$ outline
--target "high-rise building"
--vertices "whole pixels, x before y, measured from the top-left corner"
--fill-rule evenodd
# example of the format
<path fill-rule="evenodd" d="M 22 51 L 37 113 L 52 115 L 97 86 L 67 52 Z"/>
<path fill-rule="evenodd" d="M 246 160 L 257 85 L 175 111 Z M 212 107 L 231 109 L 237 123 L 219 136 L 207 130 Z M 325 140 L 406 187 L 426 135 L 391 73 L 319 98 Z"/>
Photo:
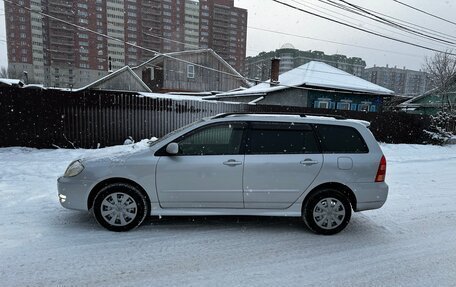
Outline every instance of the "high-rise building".
<path fill-rule="evenodd" d="M 363 78 L 371 82 L 387 88 L 394 91 L 397 95 L 412 96 L 420 95 L 427 91 L 431 88 L 428 76 L 426 72 L 407 69 L 406 68 L 388 67 L 388 65 L 385 67 L 380 67 L 376 66 L 365 69 Z"/>
<path fill-rule="evenodd" d="M 43 83 L 47 86 L 66 87 L 81 87 L 106 74 L 109 69 L 116 70 L 126 65 L 134 66 L 155 56 L 156 52 L 164 53 L 201 48 L 212 48 L 226 61 L 238 70 L 243 70 L 246 46 L 247 22 L 247 10 L 234 7 L 234 0 L 92 0 L 21 0 L 16 5 L 5 2 L 5 9 L 9 70 L 13 75 L 34 83 Z M 26 7 L 52 16 L 51 17 L 28 11 Z M 129 46 L 123 42 L 135 44 Z"/>

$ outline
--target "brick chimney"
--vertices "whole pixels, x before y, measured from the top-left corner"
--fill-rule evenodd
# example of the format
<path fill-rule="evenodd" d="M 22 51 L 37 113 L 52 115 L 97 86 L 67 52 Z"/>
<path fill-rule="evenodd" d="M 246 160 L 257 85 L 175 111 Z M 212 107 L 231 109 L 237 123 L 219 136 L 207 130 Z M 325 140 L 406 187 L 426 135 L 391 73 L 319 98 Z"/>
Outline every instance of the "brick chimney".
<path fill-rule="evenodd" d="M 279 72 L 280 62 L 280 58 L 273 58 L 271 61 L 271 71 L 270 86 L 272 86 L 276 85 L 279 81 Z"/>

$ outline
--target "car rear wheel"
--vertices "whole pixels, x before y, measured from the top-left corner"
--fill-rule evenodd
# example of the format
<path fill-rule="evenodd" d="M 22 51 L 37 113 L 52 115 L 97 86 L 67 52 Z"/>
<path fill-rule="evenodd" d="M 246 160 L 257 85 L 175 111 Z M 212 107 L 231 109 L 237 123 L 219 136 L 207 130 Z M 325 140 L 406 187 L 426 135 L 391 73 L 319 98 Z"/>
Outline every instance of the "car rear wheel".
<path fill-rule="evenodd" d="M 349 222 L 351 217 L 351 204 L 347 197 L 339 191 L 334 189 L 324 189 L 318 191 L 311 195 L 305 203 L 303 208 L 303 212 L 302 216 L 305 223 L 309 229 L 318 234 L 329 235 L 335 234 L 343 230 Z"/>
<path fill-rule="evenodd" d="M 146 197 L 135 187 L 131 185 L 122 183 L 117 183 L 115 184 L 111 184 L 102 188 L 94 199 L 93 210 L 96 219 L 98 223 L 109 230 L 118 232 L 131 230 L 139 226 L 145 219 L 149 211 Z"/>

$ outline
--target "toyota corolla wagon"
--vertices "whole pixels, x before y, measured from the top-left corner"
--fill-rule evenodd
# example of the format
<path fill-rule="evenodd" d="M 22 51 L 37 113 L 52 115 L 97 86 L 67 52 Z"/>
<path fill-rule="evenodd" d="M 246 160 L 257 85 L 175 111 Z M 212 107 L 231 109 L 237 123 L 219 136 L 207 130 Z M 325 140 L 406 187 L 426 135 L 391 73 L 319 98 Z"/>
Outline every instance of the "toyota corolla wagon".
<path fill-rule="evenodd" d="M 203 119 L 172 132 L 145 148 L 115 156 L 79 159 L 70 164 L 62 177 L 58 178 L 58 194 L 61 205 L 66 208 L 86 211 L 91 210 L 99 224 L 112 231 L 126 231 L 138 227 L 147 216 L 197 216 L 220 215 L 285 216 L 300 217 L 310 230 L 316 233 L 327 235 L 338 233 L 347 226 L 353 212 L 379 208 L 386 202 L 388 187 L 385 182 L 386 160 L 376 140 L 368 128 L 367 122 L 329 117 L 299 115 L 227 113 Z"/>

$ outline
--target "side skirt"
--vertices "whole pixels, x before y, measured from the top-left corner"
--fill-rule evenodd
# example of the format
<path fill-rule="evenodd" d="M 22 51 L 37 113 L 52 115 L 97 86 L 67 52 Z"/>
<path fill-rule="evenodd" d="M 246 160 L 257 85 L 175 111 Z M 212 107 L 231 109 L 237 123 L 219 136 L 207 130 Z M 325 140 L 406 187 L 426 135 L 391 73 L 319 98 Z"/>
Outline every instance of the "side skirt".
<path fill-rule="evenodd" d="M 157 207 L 154 208 L 154 204 L 152 204 L 151 214 L 149 215 L 156 216 L 267 216 L 290 217 L 301 217 L 301 205 L 295 204 L 288 208 L 284 210 L 270 209 L 231 209 L 209 208 L 170 208 L 164 209 Z"/>

